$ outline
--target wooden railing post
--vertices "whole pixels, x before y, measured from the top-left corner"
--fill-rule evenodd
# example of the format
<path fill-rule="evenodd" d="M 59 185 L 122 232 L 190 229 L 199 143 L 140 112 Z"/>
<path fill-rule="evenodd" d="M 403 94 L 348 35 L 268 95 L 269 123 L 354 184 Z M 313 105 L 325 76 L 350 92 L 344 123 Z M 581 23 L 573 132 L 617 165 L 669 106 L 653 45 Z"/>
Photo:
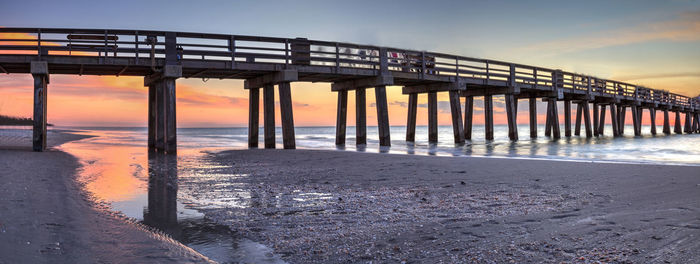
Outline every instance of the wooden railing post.
<path fill-rule="evenodd" d="M 336 73 L 338 73 L 340 65 L 339 52 L 339 44 L 337 43 L 335 43 L 335 63 Z"/>
<path fill-rule="evenodd" d="M 135 47 L 135 54 L 136 62 L 138 65 L 139 54 L 139 50 L 138 35 L 139 35 L 138 31 L 135 31 L 134 37 Z"/>
<path fill-rule="evenodd" d="M 38 59 L 41 60 L 42 60 L 42 52 L 43 54 L 41 43 L 41 29 L 38 29 L 37 36 L 37 49 Z"/>
<path fill-rule="evenodd" d="M 425 79 L 426 68 L 425 59 L 425 51 L 421 52 L 421 79 Z"/>
<path fill-rule="evenodd" d="M 379 55 L 380 59 L 379 63 L 380 67 L 380 75 L 383 74 L 388 73 L 388 65 L 387 48 L 380 48 L 379 51 Z"/>
<path fill-rule="evenodd" d="M 229 46 L 229 50 L 231 54 L 231 69 L 236 69 L 236 63 L 235 59 L 236 53 L 235 36 L 232 35 L 228 41 L 229 41 L 228 46 Z"/>

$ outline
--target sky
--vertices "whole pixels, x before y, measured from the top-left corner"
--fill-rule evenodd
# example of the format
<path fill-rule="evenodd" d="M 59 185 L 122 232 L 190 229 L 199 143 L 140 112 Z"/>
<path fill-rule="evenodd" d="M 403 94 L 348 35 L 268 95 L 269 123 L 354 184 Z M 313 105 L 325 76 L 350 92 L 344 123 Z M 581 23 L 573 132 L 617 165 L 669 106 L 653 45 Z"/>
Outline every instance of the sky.
<path fill-rule="evenodd" d="M 0 26 L 9 27 L 144 29 L 287 37 L 299 37 L 422 50 L 507 61 L 581 73 L 628 82 L 691 96 L 700 95 L 700 2 L 691 0 L 659 1 L 346 1 L 196 1 L 94 1 L 24 1 L 3 1 L 0 11 Z M 147 96 L 142 78 L 132 77 L 62 76 L 52 74 L 48 94 L 48 119 L 50 123 L 66 126 L 146 126 Z M 248 99 L 241 80 L 223 80 L 181 79 L 177 81 L 177 117 L 179 127 L 214 127 L 247 126 Z M 292 83 L 292 92 L 295 124 L 301 126 L 334 125 L 337 100 L 328 83 Z M 29 117 L 32 110 L 32 81 L 29 75 L 2 75 L 0 79 L 0 114 Z M 401 94 L 401 87 L 387 87 L 391 125 L 406 125 L 406 96 Z M 439 124 L 450 125 L 447 94 L 439 95 Z M 367 125 L 376 125 L 373 89 L 367 89 Z M 420 95 L 419 100 L 418 125 L 427 125 L 426 95 Z M 506 123 L 502 98 L 496 97 L 495 123 Z M 351 91 L 349 98 L 348 125 L 354 125 L 354 95 Z M 483 123 L 482 101 L 476 100 L 475 124 Z M 527 122 L 527 111 L 520 111 L 519 122 Z M 525 101 L 518 109 L 527 109 Z"/>

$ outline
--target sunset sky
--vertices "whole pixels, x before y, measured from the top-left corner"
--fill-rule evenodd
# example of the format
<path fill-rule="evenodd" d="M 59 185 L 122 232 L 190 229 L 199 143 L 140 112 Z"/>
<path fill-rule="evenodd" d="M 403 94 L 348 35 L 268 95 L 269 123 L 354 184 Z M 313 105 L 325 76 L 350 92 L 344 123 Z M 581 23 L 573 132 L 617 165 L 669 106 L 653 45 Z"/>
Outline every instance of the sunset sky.
<path fill-rule="evenodd" d="M 634 83 L 691 96 L 700 95 L 700 1 L 680 1 L 423 1 L 200 1 L 25 1 L 4 1 L 0 10 L 0 27 L 32 27 L 146 29 L 287 37 L 300 37 L 424 50 L 508 61 L 582 73 Z M 48 99 L 48 119 L 50 123 L 66 126 L 146 126 L 147 97 L 142 78 L 128 77 L 64 76 L 51 75 Z M 242 80 L 223 80 L 179 79 L 177 83 L 178 126 L 183 127 L 247 126 L 248 101 Z M 296 126 L 335 125 L 336 97 L 328 83 L 293 83 L 292 90 Z M 0 79 L 0 114 L 29 117 L 32 110 L 33 84 L 29 75 L 2 75 Z M 401 95 L 400 87 L 388 87 L 390 121 L 392 125 L 405 125 L 407 96 Z M 446 94 L 440 94 L 440 124 L 450 124 Z M 497 97 L 495 123 L 505 123 L 503 106 Z M 354 125 L 354 94 L 350 93 L 348 125 Z M 420 107 L 418 124 L 427 124 L 427 109 Z M 375 108 L 368 108 L 368 125 L 376 125 Z M 368 106 L 374 102 L 373 90 L 368 89 Z M 527 111 L 521 111 L 519 121 L 527 123 Z M 477 110 L 476 123 L 482 123 L 483 118 Z M 419 104 L 426 104 L 426 96 L 419 96 Z M 525 101 L 518 108 L 527 110 Z M 482 102 L 476 101 L 479 111 Z"/>

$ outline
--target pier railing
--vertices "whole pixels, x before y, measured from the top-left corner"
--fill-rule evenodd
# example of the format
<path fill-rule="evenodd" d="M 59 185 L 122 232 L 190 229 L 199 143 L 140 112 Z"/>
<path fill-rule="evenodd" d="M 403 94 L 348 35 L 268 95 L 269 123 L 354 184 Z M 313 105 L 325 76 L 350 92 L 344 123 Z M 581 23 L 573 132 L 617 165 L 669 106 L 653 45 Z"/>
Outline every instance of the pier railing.
<path fill-rule="evenodd" d="M 338 73 L 341 69 L 365 69 L 394 72 L 411 73 L 418 79 L 427 79 L 431 76 L 479 79 L 487 85 L 498 82 L 544 89 L 561 89 L 571 92 L 589 93 L 598 96 L 608 96 L 677 105 L 687 107 L 700 105 L 697 99 L 623 82 L 558 70 L 507 62 L 475 58 L 432 52 L 296 38 L 288 38 L 142 30 L 64 29 L 35 28 L 0 28 L 0 54 L 24 54 L 41 56 L 84 56 L 104 58 L 128 57 L 138 59 L 157 59 L 166 57 L 166 42 L 177 46 L 178 60 L 230 61 L 233 68 L 238 63 L 266 63 L 284 65 L 301 65 L 334 67 Z"/>

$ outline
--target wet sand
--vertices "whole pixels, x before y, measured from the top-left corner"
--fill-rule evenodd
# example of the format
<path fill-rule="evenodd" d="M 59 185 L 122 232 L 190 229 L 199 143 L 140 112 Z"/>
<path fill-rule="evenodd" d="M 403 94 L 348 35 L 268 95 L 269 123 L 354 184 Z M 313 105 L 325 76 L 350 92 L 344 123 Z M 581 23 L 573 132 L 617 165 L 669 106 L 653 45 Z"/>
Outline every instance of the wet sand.
<path fill-rule="evenodd" d="M 75 180 L 76 172 L 79 168 L 79 163 L 75 158 L 63 152 L 51 149 L 42 153 L 32 152 L 30 142 L 23 141 L 0 144 L 0 207 L 0 263 L 178 263 L 209 262 L 207 258 L 171 239 L 140 224 L 108 212 L 107 207 L 95 203 Z M 56 146 L 69 141 L 84 138 L 83 136 L 51 131 L 48 136 L 50 146 Z"/>
<path fill-rule="evenodd" d="M 223 166 L 211 168 L 211 177 L 180 181 L 180 188 L 199 201 L 216 196 L 226 196 L 227 208 L 205 209 L 207 217 L 231 227 L 234 231 L 272 248 L 290 263 L 353 263 L 357 262 L 392 263 L 535 263 L 548 262 L 590 263 L 595 261 L 619 263 L 699 263 L 700 257 L 700 167 L 553 161 L 493 158 L 435 157 L 310 150 L 241 150 L 211 154 L 209 159 Z"/>

